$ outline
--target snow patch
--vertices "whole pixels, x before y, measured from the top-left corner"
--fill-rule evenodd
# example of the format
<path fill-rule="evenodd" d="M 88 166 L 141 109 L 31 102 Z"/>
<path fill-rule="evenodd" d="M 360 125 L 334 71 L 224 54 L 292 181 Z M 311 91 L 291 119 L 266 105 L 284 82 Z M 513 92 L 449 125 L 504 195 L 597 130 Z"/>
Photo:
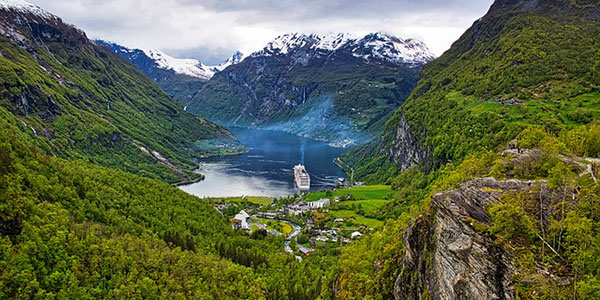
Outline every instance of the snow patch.
<path fill-rule="evenodd" d="M 406 63 L 411 64 L 424 63 L 434 59 L 435 57 L 423 42 L 413 39 L 403 39 L 382 33 L 371 33 L 361 38 L 357 38 L 349 34 L 340 33 L 336 34 L 321 35 L 311 34 L 290 33 L 279 36 L 269 43 L 261 50 L 250 55 L 254 57 L 277 55 L 286 55 L 300 49 L 329 53 L 347 50 L 351 52 L 353 56 L 362 58 L 368 61 L 375 59 L 383 60 L 395 63 Z"/>
<path fill-rule="evenodd" d="M 173 57 L 166 54 L 159 50 L 155 49 L 153 50 L 143 50 L 145 54 L 155 62 L 160 69 L 171 70 L 177 73 L 207 80 L 213 77 L 218 72 L 223 70 L 229 66 L 240 62 L 244 59 L 244 55 L 240 52 L 236 51 L 233 56 L 229 58 L 226 62 L 216 66 L 209 66 L 202 64 L 199 60 L 193 59 L 182 59 Z"/>
<path fill-rule="evenodd" d="M 157 65 L 160 69 L 172 70 L 176 73 L 195 77 L 208 80 L 213 76 L 215 72 L 211 68 L 204 65 L 199 61 L 195 59 L 181 59 L 172 57 L 160 51 L 160 50 L 155 49 L 151 50 L 144 51 L 147 56 L 154 60 Z"/>
<path fill-rule="evenodd" d="M 0 0 L 0 9 L 17 11 L 24 13 L 31 13 L 44 18 L 56 18 L 55 16 L 44 10 L 38 6 L 30 3 L 23 0 Z"/>

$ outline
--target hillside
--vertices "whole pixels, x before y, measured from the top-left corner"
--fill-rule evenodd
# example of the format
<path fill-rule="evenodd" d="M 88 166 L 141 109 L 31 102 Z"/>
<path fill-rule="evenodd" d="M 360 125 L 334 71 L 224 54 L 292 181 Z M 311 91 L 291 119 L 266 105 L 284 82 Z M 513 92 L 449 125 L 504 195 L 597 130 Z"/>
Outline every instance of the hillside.
<path fill-rule="evenodd" d="M 378 33 L 359 38 L 354 38 L 340 34 L 327 36 L 296 34 L 285 34 L 271 42 L 262 50 L 252 54 L 239 63 L 231 66 L 216 74 L 192 99 L 184 101 L 188 111 L 224 125 L 278 130 L 342 145 L 361 143 L 369 140 L 382 131 L 384 122 L 403 102 L 417 82 L 422 65 L 433 58 L 423 43 L 414 40 L 398 38 Z"/>
<path fill-rule="evenodd" d="M 333 279 L 340 299 L 597 299 L 600 295 L 599 249 L 600 149 L 600 105 L 598 64 L 599 6 L 597 1 L 526 0 L 518 1 L 497 0 L 486 15 L 475 23 L 445 54 L 425 67 L 422 79 L 405 104 L 386 125 L 386 132 L 381 141 L 351 151 L 343 160 L 353 163 L 357 175 L 371 181 L 388 181 L 396 192 L 394 199 L 371 214 L 389 218 L 380 231 L 344 249 L 338 261 Z"/>
<path fill-rule="evenodd" d="M 166 92 L 174 98 L 183 102 L 188 101 L 201 89 L 204 84 L 218 72 L 226 68 L 231 65 L 238 63 L 243 59 L 243 54 L 239 52 L 234 53 L 229 59 L 221 64 L 213 66 L 208 66 L 195 59 L 180 59 L 172 57 L 158 50 L 150 50 L 146 51 L 139 49 L 130 49 L 114 43 L 100 40 L 96 40 L 95 42 L 109 49 L 116 54 L 127 60 L 152 79 Z"/>
<path fill-rule="evenodd" d="M 182 106 L 163 92 L 159 87 L 130 64 L 104 48 L 89 40 L 83 32 L 72 26 L 63 23 L 61 19 L 37 7 L 21 1 L 7 1 L 0 9 L 0 105 L 21 119 L 21 130 L 31 131 L 44 139 L 35 139 L 37 145 L 49 152 L 68 159 L 79 159 L 116 168 L 150 177 L 176 181 L 187 179 L 195 165 L 194 160 L 202 156 L 218 154 L 236 153 L 244 149 L 226 129 L 184 112 Z"/>
<path fill-rule="evenodd" d="M 0 266 L 0 298 L 7 299 L 292 299 L 315 299 L 323 287 L 318 283 L 323 272 L 318 265 L 301 264 L 282 250 L 284 241 L 282 237 L 251 238 L 247 235 L 232 230 L 229 221 L 207 203 L 164 182 L 100 166 L 79 160 L 73 161 L 49 156 L 33 145 L 42 137 L 20 130 L 20 120 L 0 106 Z"/>
<path fill-rule="evenodd" d="M 356 174 L 372 181 L 381 180 L 413 166 L 419 166 L 425 170 L 432 170 L 448 162 L 460 160 L 473 150 L 483 147 L 492 150 L 514 138 L 527 125 L 536 124 L 555 134 L 578 125 L 587 124 L 600 117 L 600 69 L 598 5 L 596 1 L 545 1 L 496 1 L 486 16 L 476 21 L 448 51 L 424 68 L 422 77 L 404 106 L 399 109 L 387 124 L 385 133 L 380 142 L 355 150 L 345 157 L 346 162 L 356 167 Z M 360 161 L 356 157 L 367 157 Z"/>
<path fill-rule="evenodd" d="M 329 264 L 301 264 L 283 252 L 284 237 L 252 236 L 232 230 L 230 222 L 205 201 L 184 192 L 164 181 L 146 177 L 177 178 L 171 162 L 184 162 L 200 154 L 224 153 L 214 139 L 234 145 L 235 140 L 222 128 L 187 114 L 152 82 L 126 62 L 87 40 L 81 31 L 64 24 L 56 17 L 22 0 L 0 0 L 1 63 L 0 152 L 0 299 L 315 299 L 322 289 L 320 278 Z M 185 149 L 184 138 L 192 138 L 196 148 Z M 206 143 L 215 143 L 218 151 L 207 152 Z M 161 152 L 147 155 L 137 147 Z M 167 155 L 164 167 L 154 161 Z M 138 172 L 144 177 L 126 171 Z"/>

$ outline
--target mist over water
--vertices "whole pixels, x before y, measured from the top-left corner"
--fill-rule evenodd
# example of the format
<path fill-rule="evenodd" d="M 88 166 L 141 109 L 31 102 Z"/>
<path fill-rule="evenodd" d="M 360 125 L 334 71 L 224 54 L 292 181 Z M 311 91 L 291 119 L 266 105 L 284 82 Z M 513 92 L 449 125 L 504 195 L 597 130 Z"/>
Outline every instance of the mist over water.
<path fill-rule="evenodd" d="M 333 163 L 333 159 L 341 155 L 346 149 L 331 147 L 326 143 L 280 132 L 248 129 L 232 128 L 231 130 L 241 142 L 249 148 L 249 152 L 241 155 L 225 157 L 218 157 L 208 158 L 200 162 L 199 171 L 207 177 L 204 181 L 180 187 L 182 190 L 200 197 L 227 197 L 248 195 L 278 197 L 295 193 L 293 178 L 293 166 L 299 163 L 304 164 L 311 177 L 311 190 L 330 189 L 334 187 L 339 177 L 345 177 L 344 172 Z"/>

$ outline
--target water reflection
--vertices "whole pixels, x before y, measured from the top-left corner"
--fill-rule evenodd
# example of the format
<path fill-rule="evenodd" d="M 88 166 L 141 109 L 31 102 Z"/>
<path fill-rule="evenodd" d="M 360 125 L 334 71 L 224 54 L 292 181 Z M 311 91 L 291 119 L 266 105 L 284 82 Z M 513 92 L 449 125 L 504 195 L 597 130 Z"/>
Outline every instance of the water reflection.
<path fill-rule="evenodd" d="M 209 158 L 202 161 L 198 170 L 207 177 L 204 181 L 181 187 L 182 190 L 200 197 L 224 197 L 248 195 L 278 197 L 294 193 L 293 176 L 293 165 L 303 162 L 311 176 L 311 190 L 329 189 L 334 187 L 338 177 L 344 177 L 344 172 L 333 163 L 333 159 L 342 154 L 344 149 L 331 147 L 325 143 L 279 132 L 247 129 L 234 128 L 232 130 L 239 140 L 249 148 L 249 152 L 241 155 L 228 157 Z"/>

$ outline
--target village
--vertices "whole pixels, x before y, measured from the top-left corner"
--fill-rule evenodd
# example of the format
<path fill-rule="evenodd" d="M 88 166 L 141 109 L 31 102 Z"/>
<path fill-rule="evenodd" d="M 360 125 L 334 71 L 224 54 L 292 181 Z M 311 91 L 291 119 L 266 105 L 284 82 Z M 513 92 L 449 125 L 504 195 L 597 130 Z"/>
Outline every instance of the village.
<path fill-rule="evenodd" d="M 375 218 L 366 212 L 373 212 L 389 201 L 391 191 L 389 186 L 365 186 L 314 192 L 277 199 L 261 197 L 244 197 L 232 199 L 214 199 L 215 208 L 230 219 L 232 228 L 251 235 L 263 232 L 269 235 L 285 238 L 285 250 L 295 255 L 298 260 L 310 255 L 314 250 L 323 247 L 342 247 L 358 239 L 383 225 L 383 221 Z"/>

